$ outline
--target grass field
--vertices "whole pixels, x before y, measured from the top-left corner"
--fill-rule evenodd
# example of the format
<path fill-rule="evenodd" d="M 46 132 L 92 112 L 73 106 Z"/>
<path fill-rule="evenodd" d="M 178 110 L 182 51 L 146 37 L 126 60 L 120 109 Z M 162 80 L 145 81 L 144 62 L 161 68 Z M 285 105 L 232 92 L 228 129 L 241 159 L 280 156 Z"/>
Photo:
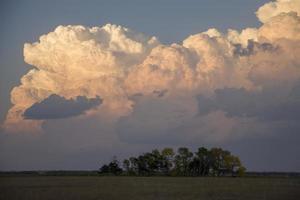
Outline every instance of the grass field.
<path fill-rule="evenodd" d="M 300 200 L 300 178 L 266 178 L 262 177 L 258 178 L 199 178 L 177 177 L 91 177 L 85 176 L 79 177 L 60 176 L 56 177 L 42 176 L 27 176 L 23 177 L 0 177 L 0 199 L 3 200 L 151 200 L 207 200 L 267 200 Z"/>

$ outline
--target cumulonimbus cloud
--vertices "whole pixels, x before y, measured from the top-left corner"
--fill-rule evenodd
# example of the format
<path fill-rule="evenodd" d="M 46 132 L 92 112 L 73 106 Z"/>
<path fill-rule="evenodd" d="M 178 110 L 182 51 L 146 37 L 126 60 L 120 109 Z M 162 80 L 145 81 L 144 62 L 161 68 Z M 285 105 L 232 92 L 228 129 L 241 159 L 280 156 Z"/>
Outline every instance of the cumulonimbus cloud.
<path fill-rule="evenodd" d="M 82 96 L 89 98 L 100 96 L 103 101 L 100 107 L 96 108 L 94 114 L 114 117 L 119 135 L 124 136 L 130 131 L 135 135 L 142 131 L 148 135 L 164 133 L 168 134 L 177 128 L 183 132 L 188 131 L 193 127 L 203 134 L 211 134 L 212 129 L 218 139 L 224 130 L 216 127 L 219 123 L 210 123 L 210 128 L 205 127 L 205 121 L 219 120 L 223 122 L 223 126 L 227 127 L 225 137 L 230 137 L 231 130 L 247 117 L 252 121 L 261 117 L 254 114 L 250 116 L 231 116 L 227 114 L 230 110 L 225 106 L 213 105 L 214 109 L 205 108 L 206 104 L 199 101 L 199 96 L 211 99 L 217 98 L 216 91 L 228 88 L 254 93 L 263 93 L 263 96 L 275 95 L 275 105 L 281 105 L 282 100 L 292 95 L 300 79 L 300 31 L 299 0 L 279 0 L 267 4 L 258 9 L 257 16 L 263 24 L 258 28 L 246 28 L 242 31 L 230 30 L 226 33 L 222 33 L 215 29 L 189 36 L 180 44 L 164 45 L 156 39 L 120 26 L 108 24 L 102 27 L 66 26 L 59 26 L 54 31 L 40 37 L 39 41 L 32 44 L 25 43 L 24 48 L 25 62 L 36 67 L 22 77 L 21 84 L 13 89 L 11 93 L 11 100 L 13 107 L 9 110 L 4 126 L 7 130 L 38 129 L 43 122 L 24 118 L 24 112 L 33 105 L 46 99 L 52 94 L 56 94 L 67 99 Z M 199 110 L 206 110 L 205 115 L 199 117 Z M 249 98 L 254 99 L 256 95 L 249 95 Z M 300 101 L 297 97 L 294 101 Z M 275 119 L 285 120 L 279 117 Z M 288 105 L 298 105 L 292 103 Z"/>

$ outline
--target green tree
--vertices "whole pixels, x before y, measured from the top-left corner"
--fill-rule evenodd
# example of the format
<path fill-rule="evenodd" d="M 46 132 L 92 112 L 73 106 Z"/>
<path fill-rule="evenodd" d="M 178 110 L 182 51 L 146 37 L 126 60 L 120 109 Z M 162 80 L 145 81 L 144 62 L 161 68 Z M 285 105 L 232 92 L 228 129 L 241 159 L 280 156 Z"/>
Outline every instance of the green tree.
<path fill-rule="evenodd" d="M 244 166 L 240 166 L 237 171 L 237 175 L 240 177 L 244 176 L 246 171 L 246 168 Z"/>
<path fill-rule="evenodd" d="M 195 153 L 198 159 L 198 166 L 197 175 L 202 176 L 208 175 L 210 166 L 209 153 L 208 149 L 207 149 L 204 147 L 200 147 L 196 153 Z"/>
<path fill-rule="evenodd" d="M 229 171 L 231 172 L 232 176 L 238 175 L 239 176 L 243 176 L 245 172 L 246 168 L 242 166 L 242 164 L 239 158 L 239 157 L 232 155 L 226 155 L 224 159 L 225 168 Z"/>
<path fill-rule="evenodd" d="M 114 158 L 107 166 L 106 164 L 101 167 L 100 169 L 100 173 L 103 174 L 107 174 L 120 175 L 122 172 L 123 171 L 122 168 L 119 167 L 119 162 Z"/>
<path fill-rule="evenodd" d="M 175 154 L 172 148 L 164 148 L 161 153 L 162 159 L 162 167 L 161 169 L 163 174 L 166 175 L 170 175 L 171 170 L 173 167 L 173 159 Z"/>
<path fill-rule="evenodd" d="M 130 164 L 130 168 L 129 170 L 131 175 L 138 175 L 138 170 L 139 172 L 138 167 L 138 159 L 135 157 L 131 157 L 129 158 Z"/>
<path fill-rule="evenodd" d="M 189 151 L 189 149 L 185 147 L 181 147 L 178 149 L 178 153 L 175 157 L 175 167 L 177 175 L 187 176 L 189 173 L 189 163 L 190 163 L 193 156 L 193 153 Z"/>
<path fill-rule="evenodd" d="M 118 159 L 112 159 L 114 160 L 110 162 L 108 166 L 109 167 L 110 173 L 115 174 L 113 175 L 118 175 L 122 173 L 123 169 L 122 171 L 122 168 L 120 168 L 119 163 L 117 160 Z"/>
<path fill-rule="evenodd" d="M 225 157 L 230 155 L 230 153 L 229 151 L 225 151 L 221 148 L 212 148 L 209 152 L 209 163 L 210 161 L 212 175 L 217 176 L 219 176 L 223 174 L 227 169 L 225 165 L 225 161 L 224 159 Z"/>
<path fill-rule="evenodd" d="M 130 174 L 131 169 L 130 164 L 130 160 L 128 159 L 124 159 L 123 162 L 123 167 L 125 171 L 129 176 Z"/>
<path fill-rule="evenodd" d="M 99 173 L 102 174 L 106 174 L 110 173 L 109 166 L 105 164 L 99 169 Z"/>
<path fill-rule="evenodd" d="M 150 152 L 143 153 L 137 157 L 131 157 L 123 161 L 123 168 L 127 175 L 135 175 L 146 176 L 161 175 L 184 176 L 205 176 L 209 175 L 218 176 L 230 175 L 235 176 L 241 176 L 245 174 L 245 170 L 239 158 L 228 151 L 221 148 L 212 148 L 209 150 L 204 147 L 200 147 L 194 154 L 186 147 L 179 147 L 176 156 L 172 148 L 165 148 L 161 151 L 155 149 Z M 113 161 L 108 164 L 101 167 L 99 171 L 103 174 L 111 174 L 118 175 L 122 173 L 122 168 L 120 168 L 117 159 L 114 158 Z"/>

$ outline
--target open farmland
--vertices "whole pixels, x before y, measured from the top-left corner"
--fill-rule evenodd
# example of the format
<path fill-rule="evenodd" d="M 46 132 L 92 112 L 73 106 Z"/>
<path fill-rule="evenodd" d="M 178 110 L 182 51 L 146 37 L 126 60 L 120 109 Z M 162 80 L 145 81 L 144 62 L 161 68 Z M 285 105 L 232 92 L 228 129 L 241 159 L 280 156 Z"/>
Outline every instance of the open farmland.
<path fill-rule="evenodd" d="M 244 178 L 233 178 L 229 177 L 225 178 L 202 177 L 198 178 L 188 177 L 114 177 L 82 176 L 9 176 L 5 177 L 0 177 L 0 199 L 3 200 L 120 200 L 185 200 L 197 200 L 201 199 L 208 200 L 212 199 L 221 200 L 293 200 L 300 200 L 300 178 L 278 178 L 266 177 L 252 178 L 248 177 Z"/>

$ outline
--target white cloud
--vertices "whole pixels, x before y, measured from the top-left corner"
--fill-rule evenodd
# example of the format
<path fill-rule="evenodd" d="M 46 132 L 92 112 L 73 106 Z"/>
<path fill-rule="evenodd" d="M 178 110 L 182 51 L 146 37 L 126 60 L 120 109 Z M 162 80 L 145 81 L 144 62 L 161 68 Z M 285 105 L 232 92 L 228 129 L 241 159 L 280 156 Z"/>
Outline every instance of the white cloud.
<path fill-rule="evenodd" d="M 199 94 L 213 98 L 217 89 L 232 88 L 238 89 L 243 88 L 248 91 L 262 91 L 277 96 L 279 100 L 286 97 L 288 92 L 292 93 L 294 87 L 300 79 L 300 64 L 299 59 L 300 47 L 300 28 L 299 7 L 299 1 L 285 1 L 273 2 L 264 6 L 258 10 L 257 15 L 264 24 L 258 28 L 246 28 L 242 31 L 230 30 L 224 34 L 215 29 L 189 36 L 180 44 L 163 45 L 156 39 L 120 26 L 108 24 L 102 27 L 66 26 L 59 26 L 54 31 L 40 37 L 38 42 L 24 45 L 24 52 L 25 62 L 36 67 L 22 77 L 20 86 L 14 88 L 11 93 L 11 101 L 14 105 L 9 111 L 4 126 L 8 130 L 28 130 L 33 131 L 41 128 L 43 121 L 27 120 L 23 118 L 24 111 L 34 104 L 42 101 L 53 94 L 59 95 L 67 100 L 79 96 L 91 98 L 100 96 L 104 103 L 91 112 L 78 116 L 82 118 L 89 117 L 111 120 L 115 126 L 119 127 L 119 135 L 123 136 L 130 132 L 134 135 L 144 132 L 144 138 L 159 137 L 165 134 L 169 134 L 180 126 L 183 135 L 191 131 L 190 138 L 206 138 L 210 141 L 219 141 L 229 139 L 237 135 L 232 133 L 256 122 L 255 116 L 248 118 L 227 116 L 225 110 L 215 110 L 204 116 L 198 117 L 199 106 L 196 102 Z M 162 96 L 158 91 L 165 91 Z"/>
<path fill-rule="evenodd" d="M 272 1 L 266 4 L 259 8 L 256 14 L 260 21 L 264 23 L 269 21 L 273 18 L 272 17 L 282 14 L 280 13 L 288 13 L 292 11 L 297 12 L 299 15 L 300 11 L 300 0 L 275 0 L 277 1 Z"/>
<path fill-rule="evenodd" d="M 258 33 L 258 37 L 263 41 L 263 40 L 273 42 L 280 39 L 299 40 L 300 40 L 300 17 L 295 12 L 292 12 L 288 13 L 282 13 L 274 17 L 269 21 L 263 25 L 260 29 Z"/>

